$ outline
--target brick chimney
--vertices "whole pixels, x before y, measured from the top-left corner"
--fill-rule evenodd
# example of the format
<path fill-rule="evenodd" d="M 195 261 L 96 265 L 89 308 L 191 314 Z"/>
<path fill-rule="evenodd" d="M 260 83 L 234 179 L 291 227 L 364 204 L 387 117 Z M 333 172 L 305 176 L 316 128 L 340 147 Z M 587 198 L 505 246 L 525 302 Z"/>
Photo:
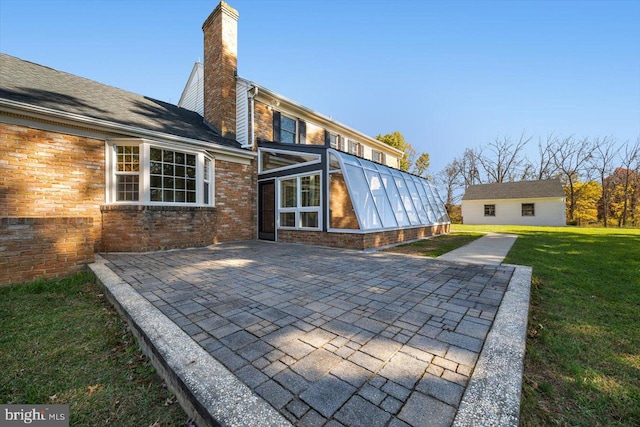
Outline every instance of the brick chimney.
<path fill-rule="evenodd" d="M 202 28 L 204 33 L 204 117 L 207 122 L 215 127 L 223 136 L 234 139 L 236 135 L 236 87 L 237 65 L 237 23 L 239 16 L 238 12 L 222 0 L 204 23 Z"/>

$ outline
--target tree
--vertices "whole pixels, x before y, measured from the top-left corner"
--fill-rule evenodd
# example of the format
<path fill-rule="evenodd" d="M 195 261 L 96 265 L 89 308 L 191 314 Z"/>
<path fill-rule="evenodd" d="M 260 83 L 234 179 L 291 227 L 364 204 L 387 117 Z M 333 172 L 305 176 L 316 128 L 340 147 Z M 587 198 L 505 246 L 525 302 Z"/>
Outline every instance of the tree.
<path fill-rule="evenodd" d="M 461 159 L 458 160 L 459 170 L 459 175 L 466 191 L 469 185 L 480 184 L 481 182 L 478 166 L 478 154 L 475 150 L 467 148 L 464 153 Z"/>
<path fill-rule="evenodd" d="M 584 172 L 584 166 L 591 157 L 592 145 L 587 138 L 578 140 L 574 136 L 570 136 L 563 139 L 556 147 L 553 153 L 553 161 L 554 165 L 560 172 L 566 183 L 568 190 L 568 202 L 569 206 L 568 213 L 568 220 L 573 222 L 576 206 L 576 196 L 575 183 L 579 180 L 581 172 Z"/>
<path fill-rule="evenodd" d="M 624 173 L 623 192 L 624 196 L 623 205 L 623 209 L 621 217 L 621 222 L 619 221 L 618 226 L 627 226 L 627 220 L 629 203 L 629 199 L 633 200 L 633 196 L 630 192 L 636 179 L 633 173 L 632 167 L 640 155 L 640 136 L 633 146 L 626 144 L 622 158 L 622 164 Z M 633 176 L 634 180 L 631 180 Z"/>
<path fill-rule="evenodd" d="M 416 175 L 424 177 L 430 165 L 430 157 L 428 153 L 422 153 L 415 162 L 413 171 Z"/>
<path fill-rule="evenodd" d="M 438 186 L 446 194 L 445 205 L 449 213 L 450 206 L 456 205 L 459 196 L 456 195 L 456 189 L 460 187 L 460 182 L 459 177 L 460 171 L 460 167 L 457 159 L 455 159 L 446 165 L 445 168 L 437 173 L 435 178 Z"/>
<path fill-rule="evenodd" d="M 390 134 L 376 136 L 376 139 L 388 145 L 404 152 L 404 154 L 399 163 L 399 169 L 403 171 L 409 171 L 413 163 L 413 161 L 416 155 L 416 150 L 408 143 L 400 132 L 396 131 Z"/>
<path fill-rule="evenodd" d="M 517 171 L 523 162 L 523 158 L 521 157 L 522 151 L 531 139 L 522 134 L 517 142 L 512 142 L 510 137 L 497 138 L 484 149 L 478 151 L 477 159 L 485 172 L 489 183 L 500 183 L 515 180 Z"/>
<path fill-rule="evenodd" d="M 598 216 L 597 203 L 601 196 L 602 191 L 601 186 L 598 182 L 593 181 L 582 182 L 578 181 L 574 182 L 575 200 L 574 220 L 580 225 L 597 222 Z"/>
<path fill-rule="evenodd" d="M 604 137 L 602 141 L 596 138 L 594 142 L 594 148 L 590 162 L 591 167 L 596 173 L 600 179 L 601 191 L 602 215 L 604 227 L 608 226 L 609 201 L 610 185 L 607 185 L 606 178 L 612 173 L 613 163 L 620 149 L 615 144 L 615 139 Z"/>

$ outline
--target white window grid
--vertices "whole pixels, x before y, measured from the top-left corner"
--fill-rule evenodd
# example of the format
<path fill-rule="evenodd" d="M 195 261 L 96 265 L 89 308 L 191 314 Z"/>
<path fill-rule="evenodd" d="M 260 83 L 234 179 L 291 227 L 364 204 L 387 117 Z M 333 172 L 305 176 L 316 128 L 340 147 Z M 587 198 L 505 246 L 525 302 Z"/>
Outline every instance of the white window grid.
<path fill-rule="evenodd" d="M 288 229 L 311 230 L 320 230 L 322 227 L 322 194 L 321 173 L 309 173 L 295 176 L 290 176 L 279 178 L 277 183 L 278 199 L 277 203 L 278 209 L 277 221 L 278 223 L 278 228 Z M 318 187 L 317 202 L 317 206 L 303 206 L 304 194 L 305 190 L 302 189 L 302 180 L 308 177 L 314 177 Z M 282 183 L 288 181 L 294 181 L 294 200 L 295 206 L 282 206 L 285 202 Z M 313 216 L 308 214 L 314 214 L 317 219 L 317 226 L 309 226 L 304 223 L 305 218 L 309 219 Z M 284 224 L 283 218 L 293 218 L 294 225 L 288 225 Z"/>

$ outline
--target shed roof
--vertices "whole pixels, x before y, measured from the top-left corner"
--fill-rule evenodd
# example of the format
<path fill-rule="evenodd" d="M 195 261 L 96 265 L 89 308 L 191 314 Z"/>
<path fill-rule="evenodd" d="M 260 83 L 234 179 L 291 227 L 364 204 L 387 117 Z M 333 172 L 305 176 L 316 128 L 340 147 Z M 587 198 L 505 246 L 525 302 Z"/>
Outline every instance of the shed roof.
<path fill-rule="evenodd" d="M 158 100 L 140 95 L 27 61 L 8 55 L 0 53 L 0 98 L 55 110 L 66 113 L 71 113 L 115 123 L 187 138 L 210 142 L 229 147 L 240 148 L 239 144 L 235 141 L 223 138 L 205 123 L 202 116 L 192 111 Z"/>
<path fill-rule="evenodd" d="M 523 181 L 517 182 L 499 183 L 472 185 L 467 188 L 462 200 L 476 200 L 507 199 L 541 198 L 550 197 L 566 197 L 560 180 L 556 179 L 551 180 Z"/>

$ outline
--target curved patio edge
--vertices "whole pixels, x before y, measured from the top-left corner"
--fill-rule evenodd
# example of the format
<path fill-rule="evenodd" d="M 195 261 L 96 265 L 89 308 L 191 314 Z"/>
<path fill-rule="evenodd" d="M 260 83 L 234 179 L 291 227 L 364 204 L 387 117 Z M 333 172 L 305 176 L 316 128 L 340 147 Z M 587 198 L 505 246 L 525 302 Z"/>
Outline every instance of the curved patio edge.
<path fill-rule="evenodd" d="M 110 269 L 104 265 L 104 260 L 96 254 L 96 262 L 88 266 L 96 277 L 97 283 L 103 288 L 108 299 L 127 322 L 143 350 L 186 412 L 200 427 L 211 426 L 292 426 L 283 416 L 238 379 L 174 323 Z"/>
<path fill-rule="evenodd" d="M 532 267 L 512 265 L 515 270 L 501 304 L 492 327 L 488 335 L 457 412 L 453 425 L 455 427 L 472 426 L 518 426 L 519 419 L 527 326 L 532 272 Z"/>

